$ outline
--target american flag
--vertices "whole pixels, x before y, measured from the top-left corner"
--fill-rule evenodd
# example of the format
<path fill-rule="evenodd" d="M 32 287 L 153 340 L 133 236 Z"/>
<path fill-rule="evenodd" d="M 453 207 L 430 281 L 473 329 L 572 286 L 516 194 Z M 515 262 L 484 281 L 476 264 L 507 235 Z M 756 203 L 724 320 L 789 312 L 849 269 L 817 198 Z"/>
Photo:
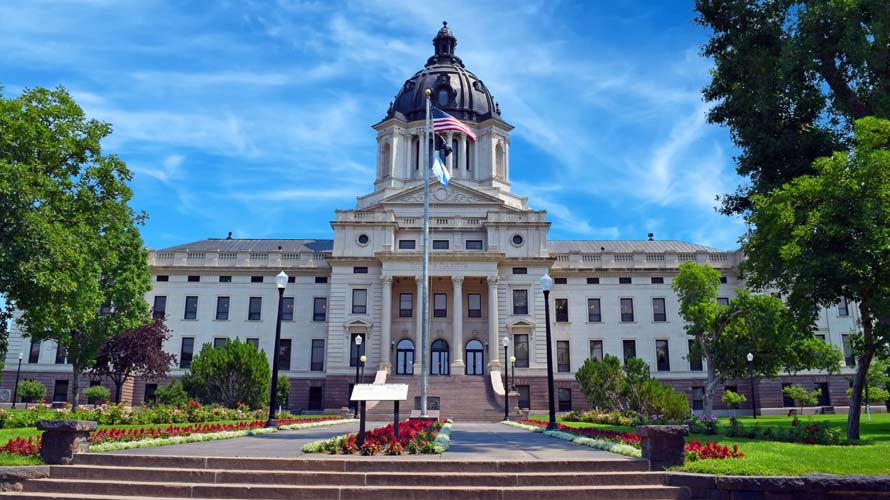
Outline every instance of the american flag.
<path fill-rule="evenodd" d="M 432 126 L 434 132 L 451 131 L 456 131 L 463 132 L 473 140 L 477 140 L 475 134 L 465 125 L 460 121 L 452 116 L 434 107 L 431 108 L 432 117 Z"/>

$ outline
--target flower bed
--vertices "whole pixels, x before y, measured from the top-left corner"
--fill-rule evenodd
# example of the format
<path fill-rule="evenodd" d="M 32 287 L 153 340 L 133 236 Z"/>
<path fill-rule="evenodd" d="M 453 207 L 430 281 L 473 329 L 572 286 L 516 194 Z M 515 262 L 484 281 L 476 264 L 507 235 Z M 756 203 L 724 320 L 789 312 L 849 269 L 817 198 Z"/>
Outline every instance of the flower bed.
<path fill-rule="evenodd" d="M 34 457 L 38 456 L 41 444 L 41 440 L 39 436 L 35 441 L 33 437 L 30 437 L 26 440 L 20 437 L 8 440 L 6 445 L 0 447 L 0 452 L 24 456 L 30 456 Z"/>
<path fill-rule="evenodd" d="M 622 442 L 611 441 L 582 436 L 562 430 L 556 431 L 550 431 L 546 430 L 546 423 L 542 425 L 537 421 L 523 421 L 518 422 L 510 421 L 503 421 L 502 423 L 508 425 L 521 428 L 529 431 L 542 433 L 547 436 L 565 440 L 577 444 L 634 458 L 641 458 L 641 453 L 639 444 L 635 446 Z M 575 431 L 583 429 L 565 428 Z"/>
<path fill-rule="evenodd" d="M 641 439 L 637 434 L 602 429 L 590 428 L 573 428 L 557 422 L 559 431 L 587 438 L 624 444 L 636 447 L 640 447 Z M 537 420 L 518 420 L 517 423 L 529 426 L 533 426 L 541 428 L 546 428 L 549 423 Z"/>
<path fill-rule="evenodd" d="M 302 452 L 307 453 L 352 454 L 372 455 L 385 454 L 389 455 L 443 453 L 447 448 L 442 440 L 438 446 L 435 443 L 443 426 L 437 422 L 420 420 L 410 420 L 399 424 L 399 440 L 395 439 L 392 424 L 365 432 L 364 443 L 360 449 L 357 443 L 358 433 L 342 435 L 326 440 L 309 443 L 303 447 Z M 450 430 L 450 422 L 445 424 Z"/>
<path fill-rule="evenodd" d="M 690 462 L 705 459 L 714 459 L 741 458 L 745 456 L 743 453 L 738 451 L 738 445 L 734 444 L 732 450 L 727 446 L 707 441 L 703 443 L 693 438 L 684 447 L 685 459 Z"/>

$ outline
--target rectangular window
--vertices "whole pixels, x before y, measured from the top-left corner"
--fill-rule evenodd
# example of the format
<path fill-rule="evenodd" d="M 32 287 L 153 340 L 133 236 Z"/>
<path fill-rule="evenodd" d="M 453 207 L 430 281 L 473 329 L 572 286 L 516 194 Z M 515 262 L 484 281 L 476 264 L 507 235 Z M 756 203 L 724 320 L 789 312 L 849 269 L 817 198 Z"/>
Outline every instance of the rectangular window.
<path fill-rule="evenodd" d="M 469 318 L 481 318 L 481 294 L 471 294 L 473 293 L 467 295 L 468 304 L 467 313 Z"/>
<path fill-rule="evenodd" d="M 279 369 L 287 371 L 291 369 L 291 353 L 292 339 L 280 339 L 279 343 L 278 352 L 278 359 Z"/>
<path fill-rule="evenodd" d="M 327 299 L 322 297 L 315 297 L 313 303 L 313 321 L 326 321 L 326 305 Z"/>
<path fill-rule="evenodd" d="M 68 395 L 69 380 L 56 380 L 55 382 L 52 402 L 63 402 L 67 401 Z"/>
<path fill-rule="evenodd" d="M 180 355 L 180 368 L 185 369 L 189 368 L 192 359 L 194 348 L 194 337 L 183 337 L 182 339 Z"/>
<path fill-rule="evenodd" d="M 443 293 L 434 293 L 433 296 L 433 317 L 443 318 L 447 317 L 447 294 Z"/>
<path fill-rule="evenodd" d="M 352 334 L 350 337 L 350 367 L 357 367 L 360 363 L 360 357 L 365 354 L 366 342 L 363 334 Z M 356 344 L 356 337 L 362 337 L 363 342 L 359 345 Z"/>
<path fill-rule="evenodd" d="M 353 273 L 356 274 L 368 274 L 368 267 L 362 266 L 355 266 L 353 269 Z"/>
<path fill-rule="evenodd" d="M 589 284 L 599 284 L 599 278 L 597 277 L 589 277 L 587 278 L 586 279 L 586 283 Z"/>
<path fill-rule="evenodd" d="M 635 340 L 623 340 L 623 355 L 625 364 L 629 359 L 636 357 L 636 351 Z"/>
<path fill-rule="evenodd" d="M 230 298 L 221 296 L 217 298 L 216 320 L 228 320 L 229 312 Z"/>
<path fill-rule="evenodd" d="M 688 339 L 688 353 L 689 353 L 687 358 L 689 362 L 690 371 L 702 371 L 703 369 L 702 358 L 700 354 L 696 354 L 695 345 L 697 339 Z"/>
<path fill-rule="evenodd" d="M 251 276 L 251 283 L 263 283 L 264 281 L 264 277 L 262 276 Z"/>
<path fill-rule="evenodd" d="M 783 407 L 788 407 L 792 408 L 796 406 L 794 400 L 785 394 L 784 389 L 793 386 L 789 383 L 782 383 L 782 391 Z"/>
<path fill-rule="evenodd" d="M 588 322 L 602 322 L 601 309 L 601 303 L 599 298 L 588 298 Z"/>
<path fill-rule="evenodd" d="M 723 276 L 721 276 L 720 281 L 721 284 L 726 284 L 728 282 L 727 277 Z"/>
<path fill-rule="evenodd" d="M 590 340 L 589 344 L 590 348 L 590 352 L 589 359 L 597 361 L 603 361 L 603 340 Z"/>
<path fill-rule="evenodd" d="M 152 309 L 152 315 L 153 319 L 164 319 L 166 310 L 166 296 L 155 296 Z"/>
<path fill-rule="evenodd" d="M 367 289 L 353 289 L 352 296 L 352 314 L 367 314 Z"/>
<path fill-rule="evenodd" d="M 414 250 L 416 247 L 416 240 L 399 240 L 398 244 L 398 248 L 404 250 Z"/>
<path fill-rule="evenodd" d="M 290 283 L 295 283 L 296 281 L 296 277 L 294 276 L 289 276 L 287 282 Z"/>
<path fill-rule="evenodd" d="M 256 349 L 259 350 L 259 338 L 246 338 L 246 343 L 252 346 Z"/>
<path fill-rule="evenodd" d="M 665 298 L 652 298 L 653 314 L 653 321 L 658 322 L 666 322 L 666 317 Z"/>
<path fill-rule="evenodd" d="M 823 334 L 817 334 L 815 335 L 816 339 L 817 339 L 823 342 L 823 343 L 826 342 L 826 336 Z"/>
<path fill-rule="evenodd" d="M 843 296 L 837 306 L 838 310 L 838 316 L 843 317 L 849 317 L 849 307 L 847 299 Z"/>
<path fill-rule="evenodd" d="M 619 284 L 632 284 L 632 280 L 631 277 L 619 277 Z"/>
<path fill-rule="evenodd" d="M 670 360 L 668 340 L 656 340 L 656 362 L 658 371 L 670 371 Z"/>
<path fill-rule="evenodd" d="M 62 345 L 57 345 L 55 360 L 55 364 L 68 364 L 67 355 L 68 357 L 67 349 Z"/>
<path fill-rule="evenodd" d="M 467 240 L 465 246 L 466 250 L 483 250 L 483 241 L 481 240 Z"/>
<path fill-rule="evenodd" d="M 158 385 L 159 384 L 147 384 L 145 385 L 143 402 L 146 404 L 150 404 L 154 403 L 156 399 L 155 395 Z"/>
<path fill-rule="evenodd" d="M 213 341 L 213 347 L 216 348 L 221 348 L 226 346 L 228 341 L 228 338 L 224 337 L 215 337 Z"/>
<path fill-rule="evenodd" d="M 853 351 L 852 342 L 849 334 L 844 334 L 842 337 L 843 354 L 844 352 L 845 363 L 847 367 L 852 367 L 856 365 L 855 357 Z"/>
<path fill-rule="evenodd" d="M 693 386 L 692 389 L 692 410 L 703 410 L 704 402 L 704 388 L 700 386 Z"/>
<path fill-rule="evenodd" d="M 518 385 L 517 390 L 519 394 L 518 403 L 519 408 L 524 409 L 530 408 L 530 386 L 526 385 Z"/>
<path fill-rule="evenodd" d="M 293 321 L 294 317 L 294 297 L 282 297 L 282 313 L 281 321 Z"/>
<path fill-rule="evenodd" d="M 557 372 L 570 372 L 570 352 L 569 341 L 557 341 Z"/>
<path fill-rule="evenodd" d="M 32 338 L 31 340 L 29 353 L 28 364 L 34 364 L 39 362 L 39 358 L 41 347 L 41 341 L 37 339 Z"/>
<path fill-rule="evenodd" d="M 567 388 L 558 388 L 558 411 L 572 411 L 571 389 Z"/>
<path fill-rule="evenodd" d="M 328 283 L 328 277 L 324 276 L 316 276 L 313 281 L 317 284 L 324 284 Z"/>
<path fill-rule="evenodd" d="M 621 298 L 620 302 L 621 322 L 634 322 L 633 300 L 632 298 Z"/>
<path fill-rule="evenodd" d="M 525 289 L 515 289 L 512 291 L 513 299 L 513 315 L 528 315 L 528 291 Z"/>
<path fill-rule="evenodd" d="M 232 282 L 232 277 L 230 276 L 219 276 L 219 282 L 222 283 L 228 283 Z"/>
<path fill-rule="evenodd" d="M 527 268 L 525 267 L 516 267 L 512 268 L 512 274 L 517 275 L 523 275 L 527 274 Z"/>
<path fill-rule="evenodd" d="M 432 244 L 432 248 L 435 250 L 444 250 L 449 249 L 449 241 L 447 240 L 433 240 Z"/>
<path fill-rule="evenodd" d="M 654 284 L 664 284 L 664 278 L 662 277 L 651 277 L 651 283 Z"/>
<path fill-rule="evenodd" d="M 324 365 L 325 343 L 323 339 L 313 339 L 311 346 L 311 360 L 310 371 L 324 371 Z"/>
<path fill-rule="evenodd" d="M 261 320 L 262 297 L 249 297 L 249 304 L 248 321 L 257 321 Z"/>
<path fill-rule="evenodd" d="M 528 334 L 514 334 L 514 340 L 513 351 L 516 358 L 516 362 L 515 366 L 518 368 L 529 368 L 529 355 Z"/>
<path fill-rule="evenodd" d="M 815 388 L 820 390 L 820 396 L 819 394 L 817 405 L 820 406 L 831 406 L 831 400 L 830 396 L 828 383 L 817 383 Z"/>
<path fill-rule="evenodd" d="M 198 300 L 198 296 L 187 296 L 186 299 L 184 315 L 184 319 L 189 320 L 195 320 L 197 315 Z"/>
<path fill-rule="evenodd" d="M 409 293 L 400 293 L 399 298 L 399 317 L 405 318 L 409 318 L 413 316 L 413 294 Z"/>
<path fill-rule="evenodd" d="M 717 297 L 717 302 L 719 306 L 728 307 L 730 303 L 730 302 L 729 298 L 723 297 Z"/>
<path fill-rule="evenodd" d="M 198 275 L 189 275 L 187 279 L 188 282 L 200 282 L 200 276 Z"/>
<path fill-rule="evenodd" d="M 169 276 L 167 275 L 157 275 L 156 277 L 156 281 L 159 282 L 168 282 L 169 280 Z"/>
<path fill-rule="evenodd" d="M 309 401 L 308 410 L 323 410 L 323 388 L 320 386 L 314 386 L 309 388 Z"/>
<path fill-rule="evenodd" d="M 555 299 L 555 310 L 556 322 L 569 322 L 568 305 L 568 299 L 563 298 Z"/>
<path fill-rule="evenodd" d="M 557 277 L 559 278 L 554 278 L 554 284 L 560 285 L 564 285 L 567 284 L 567 278 L 563 277 Z"/>

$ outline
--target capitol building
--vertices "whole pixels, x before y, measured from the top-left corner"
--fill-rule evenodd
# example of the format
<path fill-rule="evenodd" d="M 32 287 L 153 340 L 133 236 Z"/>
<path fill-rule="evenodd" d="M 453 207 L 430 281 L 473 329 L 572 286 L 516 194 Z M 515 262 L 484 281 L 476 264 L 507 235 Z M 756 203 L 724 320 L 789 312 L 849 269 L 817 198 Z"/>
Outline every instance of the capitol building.
<path fill-rule="evenodd" d="M 360 356 L 365 355 L 363 381 L 408 383 L 410 407 L 419 395 L 422 351 L 428 353 L 430 407 L 457 418 L 496 420 L 503 416 L 504 371 L 515 373 L 516 394 L 509 405 L 541 411 L 547 408 L 545 310 L 540 278 L 547 273 L 553 277 L 550 311 L 558 410 L 583 409 L 589 407 L 573 375 L 586 359 L 642 357 L 650 366 L 652 375 L 686 393 L 694 410 L 702 408 L 706 366 L 692 356 L 671 282 L 687 260 L 709 265 L 721 272 L 720 301 L 731 299 L 741 284 L 736 271 L 744 255 L 687 242 L 664 240 L 550 240 L 547 212 L 529 208 L 527 198 L 511 190 L 509 109 L 501 110 L 484 81 L 467 68 L 455 51 L 457 40 L 449 27 L 444 25 L 432 41 L 435 51 L 423 68 L 405 81 L 380 122 L 372 126 L 377 132 L 376 178 L 370 193 L 357 195 L 356 206 L 332 213 L 332 240 L 209 238 L 149 252 L 153 287 L 145 297 L 156 317 L 164 317 L 173 336 L 164 347 L 178 358 L 170 377 L 181 376 L 204 345 L 218 346 L 237 337 L 273 354 L 278 298 L 274 276 L 283 270 L 290 278 L 285 291 L 278 367 L 292 382 L 286 406 L 292 410 L 337 410 L 347 405 Z M 441 134 L 454 151 L 444 161 L 452 177 L 446 189 L 434 178 L 430 188 L 429 346 L 420 346 L 420 314 L 423 207 L 425 90 L 429 89 L 434 106 L 458 118 L 475 133 L 476 141 L 459 132 Z M 837 377 L 811 372 L 755 382 L 758 408 L 783 408 L 782 384 L 796 383 L 823 390 L 820 405 L 847 406 L 848 378 L 853 372 L 848 336 L 857 330 L 857 308 L 844 303 L 820 311 L 816 335 L 844 350 L 848 364 Z M 20 353 L 24 353 L 20 377 L 42 381 L 54 401 L 69 399 L 70 365 L 55 344 L 24 339 L 13 325 L 1 388 L 11 390 Z M 125 386 L 125 402 L 151 401 L 159 382 L 134 379 Z M 715 409 L 726 387 L 746 395 L 751 408 L 751 387 L 747 379 L 720 383 L 715 394 Z M 502 339 L 509 340 L 506 360 Z"/>

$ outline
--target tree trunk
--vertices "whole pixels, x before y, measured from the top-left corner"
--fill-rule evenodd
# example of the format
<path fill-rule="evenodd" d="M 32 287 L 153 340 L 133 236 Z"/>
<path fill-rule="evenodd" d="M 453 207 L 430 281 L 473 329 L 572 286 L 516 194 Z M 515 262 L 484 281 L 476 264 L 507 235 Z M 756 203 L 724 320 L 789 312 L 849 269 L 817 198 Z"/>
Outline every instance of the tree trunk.
<path fill-rule="evenodd" d="M 114 402 L 118 404 L 120 403 L 121 392 L 122 388 L 122 381 L 120 381 L 114 380 L 115 386 L 115 393 Z"/>
<path fill-rule="evenodd" d="M 867 378 L 867 374 L 875 349 L 873 343 L 873 331 L 872 319 L 869 306 L 867 301 L 863 300 L 860 304 L 860 311 L 863 330 L 863 341 L 864 351 L 857 361 L 856 372 L 853 381 L 852 393 L 850 399 L 850 406 L 848 414 L 847 433 L 847 439 L 852 440 L 860 440 L 860 422 L 862 398 L 862 390 Z"/>
<path fill-rule="evenodd" d="M 716 368 L 709 355 L 707 359 L 708 366 L 707 369 L 707 379 L 704 391 L 704 403 L 703 401 L 704 416 L 711 417 L 713 410 L 713 393 L 718 381 L 716 374 Z"/>

